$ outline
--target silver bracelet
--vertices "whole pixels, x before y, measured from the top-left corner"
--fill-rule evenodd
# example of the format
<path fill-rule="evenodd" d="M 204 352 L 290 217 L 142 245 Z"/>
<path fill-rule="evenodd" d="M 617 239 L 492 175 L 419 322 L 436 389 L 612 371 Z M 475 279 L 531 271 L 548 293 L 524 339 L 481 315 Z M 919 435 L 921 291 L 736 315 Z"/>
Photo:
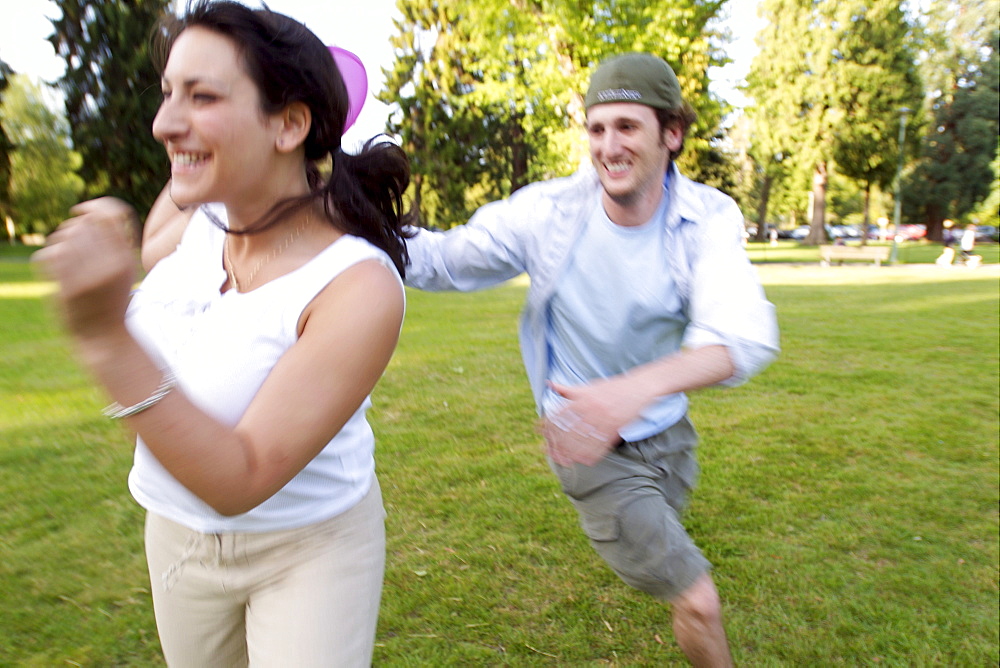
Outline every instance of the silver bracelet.
<path fill-rule="evenodd" d="M 158 386 L 149 397 L 131 406 L 125 407 L 117 402 L 112 403 L 102 411 L 103 415 L 111 419 L 120 419 L 133 416 L 159 403 L 176 385 L 176 378 L 172 371 L 167 370 L 163 375 Z"/>

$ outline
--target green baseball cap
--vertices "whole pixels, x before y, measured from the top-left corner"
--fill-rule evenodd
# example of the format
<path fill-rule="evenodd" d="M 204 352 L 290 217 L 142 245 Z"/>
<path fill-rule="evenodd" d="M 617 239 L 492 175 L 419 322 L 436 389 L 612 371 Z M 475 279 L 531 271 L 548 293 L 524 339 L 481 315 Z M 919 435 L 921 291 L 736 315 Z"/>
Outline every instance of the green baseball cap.
<path fill-rule="evenodd" d="M 664 60 L 646 53 L 629 53 L 609 58 L 602 62 L 592 76 L 590 86 L 585 98 L 585 105 L 587 109 L 597 104 L 619 102 L 626 102 L 643 104 L 654 108 L 670 110 L 680 108 L 683 103 L 678 80 L 673 70 Z"/>

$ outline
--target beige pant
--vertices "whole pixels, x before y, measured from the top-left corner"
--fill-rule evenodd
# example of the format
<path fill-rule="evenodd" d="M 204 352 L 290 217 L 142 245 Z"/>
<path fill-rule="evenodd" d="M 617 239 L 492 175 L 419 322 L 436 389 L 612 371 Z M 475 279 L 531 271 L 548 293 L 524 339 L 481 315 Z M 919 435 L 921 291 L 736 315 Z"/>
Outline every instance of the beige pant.
<path fill-rule="evenodd" d="M 152 513 L 146 515 L 146 548 L 157 627 L 166 661 L 173 668 L 233 667 L 250 665 L 255 667 L 370 666 L 385 563 L 384 511 L 377 480 L 365 498 L 347 512 L 325 521 L 297 529 L 268 533 L 200 534 Z"/>

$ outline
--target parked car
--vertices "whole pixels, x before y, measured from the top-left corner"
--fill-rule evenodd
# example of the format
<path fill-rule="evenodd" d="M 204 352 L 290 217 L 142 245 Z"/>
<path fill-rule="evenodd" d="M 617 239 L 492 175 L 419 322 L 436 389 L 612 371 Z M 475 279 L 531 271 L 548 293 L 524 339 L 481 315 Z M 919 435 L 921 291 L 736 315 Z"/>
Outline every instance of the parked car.
<path fill-rule="evenodd" d="M 902 239 L 914 241 L 926 237 L 926 226 L 921 224 L 913 224 L 909 225 L 901 225 L 900 228 Z"/>
<path fill-rule="evenodd" d="M 915 241 L 925 238 L 927 233 L 925 224 L 904 224 L 900 226 L 900 231 L 898 235 L 902 240 Z M 891 225 L 886 235 L 886 240 L 892 240 L 893 236 Z M 871 232 L 869 238 L 871 238 Z"/>
<path fill-rule="evenodd" d="M 996 226 L 988 225 L 979 225 L 977 228 L 975 237 L 977 242 L 998 241 L 998 229 Z"/>
<path fill-rule="evenodd" d="M 758 225 L 754 223 L 748 223 L 746 226 L 746 231 L 749 235 L 752 238 L 756 237 L 758 230 Z M 766 226 L 765 231 L 766 235 L 769 235 L 774 226 L 768 223 Z"/>
<path fill-rule="evenodd" d="M 856 239 L 861 237 L 861 233 L 856 227 L 848 225 L 835 225 L 828 227 L 828 233 L 830 237 L 835 239 L 839 238 L 846 239 Z"/>
<path fill-rule="evenodd" d="M 891 235 L 887 231 L 874 224 L 869 224 L 867 238 L 870 240 L 883 240 L 883 235 L 887 240 Z"/>

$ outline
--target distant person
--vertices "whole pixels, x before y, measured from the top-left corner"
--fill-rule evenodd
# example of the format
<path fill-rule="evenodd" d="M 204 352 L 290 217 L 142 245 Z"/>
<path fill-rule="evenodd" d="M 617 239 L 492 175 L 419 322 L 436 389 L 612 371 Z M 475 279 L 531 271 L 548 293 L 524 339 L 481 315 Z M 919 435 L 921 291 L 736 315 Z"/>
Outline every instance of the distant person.
<path fill-rule="evenodd" d="M 943 247 L 949 248 L 953 246 L 955 239 L 955 234 L 953 230 L 954 221 L 947 219 L 943 221 L 942 241 Z"/>
<path fill-rule="evenodd" d="M 979 263 L 972 258 L 975 258 L 973 251 L 975 246 L 977 226 L 971 223 L 967 224 L 961 236 L 960 245 L 963 263 L 971 266 L 975 266 Z"/>
<path fill-rule="evenodd" d="M 153 135 L 165 145 L 173 176 L 159 213 L 173 206 L 190 207 L 181 224 L 164 227 L 177 234 L 131 298 L 136 259 L 120 228 L 134 215 L 125 203 L 107 198 L 79 204 L 37 258 L 59 285 L 58 299 L 83 361 L 115 401 L 105 415 L 125 419 L 138 436 L 129 489 L 146 514 L 145 544 L 157 628 L 167 665 L 176 666 L 368 666 L 371 662 L 385 561 L 384 510 L 374 466 L 374 438 L 366 417 L 372 391 L 395 349 L 404 312 L 405 217 L 398 208 L 410 175 L 406 157 L 395 144 L 370 144 L 355 157 L 340 150 L 349 105 L 344 82 L 327 48 L 305 26 L 281 14 L 222 0 L 201 0 L 157 31 L 167 60 L 161 69 L 163 101 L 153 122 Z"/>
<path fill-rule="evenodd" d="M 954 260 L 955 252 L 953 247 L 954 241 L 954 234 L 952 230 L 954 222 L 949 219 L 943 220 L 942 241 L 942 253 L 934 262 L 939 266 L 950 266 Z"/>
<path fill-rule="evenodd" d="M 689 419 L 686 392 L 713 385 L 737 385 L 765 367 L 779 351 L 775 315 L 742 248 L 743 218 L 734 201 L 715 189 L 687 180 L 673 164 L 695 115 L 682 98 L 677 78 L 667 63 L 649 54 L 633 53 L 606 60 L 594 73 L 585 102 L 592 165 L 572 176 L 527 186 L 506 200 L 482 206 L 469 223 L 440 234 L 422 230 L 411 241 L 407 284 L 426 290 L 473 290 L 490 286 L 527 272 L 531 280 L 520 328 L 521 349 L 538 409 L 551 464 L 595 549 L 626 583 L 672 604 L 675 638 L 695 665 L 727 666 L 732 660 L 723 625 L 720 600 L 709 573 L 710 565 L 682 526 L 680 516 L 696 476 L 696 433 Z"/>

